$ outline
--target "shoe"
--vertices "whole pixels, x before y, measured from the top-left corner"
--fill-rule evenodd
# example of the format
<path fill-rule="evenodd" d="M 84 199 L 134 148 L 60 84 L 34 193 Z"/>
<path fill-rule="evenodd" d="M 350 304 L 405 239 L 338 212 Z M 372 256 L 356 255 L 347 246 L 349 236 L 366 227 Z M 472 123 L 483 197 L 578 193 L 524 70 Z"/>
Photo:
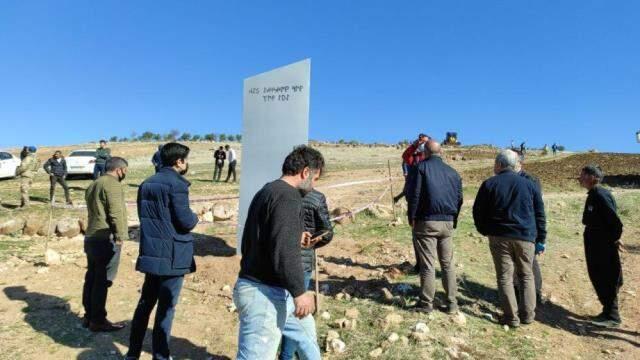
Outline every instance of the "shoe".
<path fill-rule="evenodd" d="M 526 319 L 521 321 L 521 324 L 524 325 L 529 325 L 535 322 L 535 319 L 533 318 L 529 319 Z"/>
<path fill-rule="evenodd" d="M 608 318 L 604 312 L 601 313 L 595 316 L 589 317 L 589 320 L 592 322 L 600 322 L 608 320 Z"/>
<path fill-rule="evenodd" d="M 124 328 L 125 326 L 124 324 L 118 323 L 113 323 L 107 320 L 106 320 L 102 323 L 98 323 L 90 322 L 89 327 L 90 331 L 95 332 L 111 332 L 118 331 Z"/>
<path fill-rule="evenodd" d="M 409 272 L 409 274 L 413 275 L 417 275 L 420 274 L 420 269 L 419 264 L 416 264 Z"/>
<path fill-rule="evenodd" d="M 453 315 L 457 313 L 459 310 L 459 308 L 457 304 L 455 305 L 444 305 L 440 307 L 440 309 L 443 313 L 444 312 L 449 315 Z"/>
<path fill-rule="evenodd" d="M 608 328 L 619 328 L 621 325 L 621 321 L 617 320 L 609 319 L 605 319 L 607 320 L 597 321 L 591 321 L 591 324 L 599 327 Z"/>
<path fill-rule="evenodd" d="M 412 311 L 427 314 L 429 314 L 433 312 L 433 306 L 418 302 L 416 305 L 411 308 Z"/>

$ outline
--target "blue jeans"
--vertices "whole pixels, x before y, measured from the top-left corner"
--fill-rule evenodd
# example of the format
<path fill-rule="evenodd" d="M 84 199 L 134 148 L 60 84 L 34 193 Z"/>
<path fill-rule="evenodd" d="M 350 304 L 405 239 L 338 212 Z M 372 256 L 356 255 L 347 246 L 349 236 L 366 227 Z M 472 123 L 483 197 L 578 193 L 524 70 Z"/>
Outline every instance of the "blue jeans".
<path fill-rule="evenodd" d="M 283 288 L 271 286 L 239 278 L 234 289 L 234 302 L 237 308 L 240 321 L 237 360 L 272 359 L 276 357 L 280 342 L 283 335 L 295 342 L 300 359 L 307 360 L 321 360 L 320 350 L 318 346 L 314 318 L 310 315 L 300 320 L 294 315 L 295 307 L 291 294 Z"/>
<path fill-rule="evenodd" d="M 104 164 L 97 164 L 97 162 L 94 166 L 93 178 L 94 180 L 98 178 L 106 173 L 106 163 Z"/>
<path fill-rule="evenodd" d="M 285 360 L 294 359 L 294 356 L 297 350 L 297 345 L 294 339 L 290 339 L 283 335 L 282 341 L 281 350 L 279 358 L 281 360 Z M 309 285 L 311 280 L 312 275 L 312 271 L 304 271 L 304 283 L 305 289 L 309 289 Z"/>

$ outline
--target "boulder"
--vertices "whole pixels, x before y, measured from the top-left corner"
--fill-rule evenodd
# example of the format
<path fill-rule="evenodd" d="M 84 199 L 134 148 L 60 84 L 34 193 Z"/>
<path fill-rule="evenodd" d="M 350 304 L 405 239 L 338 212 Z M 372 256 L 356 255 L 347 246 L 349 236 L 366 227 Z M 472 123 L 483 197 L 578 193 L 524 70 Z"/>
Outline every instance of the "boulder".
<path fill-rule="evenodd" d="M 332 218 L 339 217 L 341 218 L 339 220 L 338 218 L 335 222 L 339 224 L 344 225 L 352 222 L 355 221 L 355 215 L 351 214 L 351 210 L 342 207 L 338 207 L 334 209 L 333 209 L 330 214 Z"/>
<path fill-rule="evenodd" d="M 62 263 L 60 254 L 54 250 L 48 248 L 45 254 L 45 262 L 48 266 L 59 265 Z"/>
<path fill-rule="evenodd" d="M 372 358 L 376 358 L 380 357 L 383 353 L 383 349 L 379 347 L 373 350 L 369 353 L 369 357 Z"/>
<path fill-rule="evenodd" d="M 212 211 L 213 217 L 215 221 L 225 221 L 229 220 L 234 216 L 233 211 L 226 206 L 222 204 L 216 204 L 212 209 Z"/>
<path fill-rule="evenodd" d="M 70 238 L 74 237 L 80 233 L 80 229 L 79 220 L 74 218 L 74 219 L 65 218 L 58 221 L 56 228 L 56 232 L 59 236 L 64 237 Z"/>
<path fill-rule="evenodd" d="M 56 234 L 56 224 L 55 222 L 51 222 L 50 226 L 48 221 L 45 221 L 45 222 L 41 228 L 37 231 L 37 234 L 41 236 L 47 236 L 50 234 L 53 236 L 57 235 Z"/>
<path fill-rule="evenodd" d="M 26 235 L 32 236 L 37 234 L 40 229 L 46 226 L 46 220 L 38 217 L 32 216 L 27 219 L 23 230 L 23 234 Z"/>
<path fill-rule="evenodd" d="M 202 216 L 201 215 L 202 221 L 208 222 L 212 222 L 214 221 L 214 217 L 212 212 L 210 210 L 209 212 L 205 212 Z"/>
<path fill-rule="evenodd" d="M 351 319 L 358 319 L 359 315 L 359 310 L 356 308 L 350 308 L 346 310 L 345 311 L 345 317 Z"/>
<path fill-rule="evenodd" d="M 453 322 L 460 326 L 462 326 L 466 325 L 466 316 L 461 312 L 459 312 L 453 316 L 452 319 Z"/>
<path fill-rule="evenodd" d="M 331 352 L 339 354 L 339 353 L 343 353 L 346 349 L 346 345 L 342 340 L 338 339 L 334 339 L 329 342 L 329 346 L 328 346 Z"/>
<path fill-rule="evenodd" d="M 17 233 L 23 229 L 25 225 L 25 220 L 20 218 L 10 219 L 0 220 L 0 235 L 5 235 Z"/>

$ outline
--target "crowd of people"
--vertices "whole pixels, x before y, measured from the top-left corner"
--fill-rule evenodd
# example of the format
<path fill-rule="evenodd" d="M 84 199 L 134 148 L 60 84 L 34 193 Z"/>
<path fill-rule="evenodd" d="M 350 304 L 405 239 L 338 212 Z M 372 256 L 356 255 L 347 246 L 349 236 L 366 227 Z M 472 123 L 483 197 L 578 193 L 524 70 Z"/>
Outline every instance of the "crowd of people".
<path fill-rule="evenodd" d="M 321 359 L 313 316 L 316 300 L 309 288 L 315 269 L 315 250 L 332 242 L 333 232 L 325 196 L 314 187 L 326 167 L 323 155 L 312 147 L 300 145 L 283 160 L 281 177 L 268 183 L 254 196 L 249 208 L 242 235 L 240 269 L 232 295 L 239 317 L 237 359 L 244 359 Z M 157 307 L 152 334 L 153 359 L 170 359 L 170 337 L 173 318 L 185 275 L 196 271 L 192 231 L 199 221 L 189 205 L 189 147 L 173 142 L 162 145 L 152 159 L 157 172 L 140 184 L 137 195 L 137 209 L 140 222 L 140 242 L 136 270 L 145 275 L 137 307 L 133 313 L 126 359 L 139 359 L 151 312 Z M 489 248 L 494 264 L 503 324 L 514 328 L 535 322 L 536 308 L 541 299 L 542 277 L 537 259 L 545 253 L 547 236 L 545 210 L 540 182 L 523 170 L 524 154 L 510 149 L 498 151 L 494 164 L 494 175 L 481 184 L 473 205 L 473 221 L 478 232 L 489 238 Z M 462 177 L 444 160 L 441 145 L 423 133 L 403 154 L 404 188 L 401 195 L 406 197 L 408 222 L 411 227 L 420 285 L 415 311 L 427 314 L 435 310 L 436 262 L 440 264 L 445 301 L 440 310 L 450 314 L 459 312 L 453 238 L 463 202 Z M 85 311 L 83 326 L 94 332 L 119 331 L 125 325 L 107 320 L 106 302 L 108 290 L 115 280 L 123 241 L 128 240 L 127 215 L 122 181 L 126 178 L 129 163 L 124 158 L 110 155 L 106 144 L 101 144 L 104 164 L 85 194 L 88 212 L 88 224 L 84 243 L 87 265 L 82 299 Z M 588 273 L 602 306 L 602 312 L 593 318 L 593 325 L 617 328 L 621 323 L 617 298 L 623 280 L 620 258 L 622 225 L 612 194 L 600 185 L 604 172 L 591 164 L 580 171 L 579 183 L 589 192 L 583 212 L 584 243 Z M 55 184 L 62 185 L 68 202 L 65 159 L 57 152 L 43 166 L 51 178 L 52 197 Z M 220 147 L 214 154 L 215 164 L 214 181 L 219 181 L 225 159 L 229 162 L 229 176 L 235 175 L 236 155 L 227 145 L 226 152 Z M 20 172 L 22 185 L 27 189 L 38 166 L 34 148 L 26 148 Z"/>

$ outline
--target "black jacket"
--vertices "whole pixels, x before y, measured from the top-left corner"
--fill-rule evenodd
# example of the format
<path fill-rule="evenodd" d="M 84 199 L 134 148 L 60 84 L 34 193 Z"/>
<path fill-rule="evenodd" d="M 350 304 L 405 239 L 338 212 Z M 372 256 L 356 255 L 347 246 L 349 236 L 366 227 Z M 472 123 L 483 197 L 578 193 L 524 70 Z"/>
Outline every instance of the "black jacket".
<path fill-rule="evenodd" d="M 216 150 L 214 153 L 215 164 L 220 165 L 220 166 L 224 164 L 224 162 L 226 159 L 226 152 L 223 150 Z"/>
<path fill-rule="evenodd" d="M 617 206 L 615 200 L 610 192 L 601 186 L 597 186 L 588 192 L 588 196 L 585 205 L 582 222 L 586 226 L 585 231 L 596 231 L 606 235 L 609 239 L 614 242 L 620 239 L 623 229 L 623 225 L 617 214 Z"/>
<path fill-rule="evenodd" d="M 414 172 L 408 179 L 407 189 L 408 215 L 410 221 L 416 220 L 431 221 L 454 221 L 454 225 L 457 225 L 457 220 L 463 201 L 463 197 L 462 180 L 458 173 L 452 168 L 444 162 L 440 156 L 433 155 L 418 164 Z"/>
<path fill-rule="evenodd" d="M 53 157 L 49 159 L 45 163 L 43 167 L 46 172 L 50 175 L 61 177 L 66 177 L 67 173 L 67 167 L 66 162 L 64 158 L 60 158 L 59 162 Z"/>
<path fill-rule="evenodd" d="M 476 228 L 482 234 L 486 236 L 501 236 L 540 243 L 544 243 L 546 238 L 546 223 L 544 205 L 540 191 L 533 181 L 529 180 L 513 171 L 504 171 L 483 182 L 476 197 L 473 208 L 473 216 Z"/>
<path fill-rule="evenodd" d="M 302 202 L 303 210 L 304 229 L 312 234 L 328 231 L 315 246 L 315 248 L 320 248 L 330 243 L 333 237 L 333 232 L 325 196 L 319 191 L 313 190 L 304 197 Z M 305 272 L 313 271 L 315 266 L 314 257 L 315 249 L 306 249 L 302 248 L 302 259 L 303 267 Z"/>

